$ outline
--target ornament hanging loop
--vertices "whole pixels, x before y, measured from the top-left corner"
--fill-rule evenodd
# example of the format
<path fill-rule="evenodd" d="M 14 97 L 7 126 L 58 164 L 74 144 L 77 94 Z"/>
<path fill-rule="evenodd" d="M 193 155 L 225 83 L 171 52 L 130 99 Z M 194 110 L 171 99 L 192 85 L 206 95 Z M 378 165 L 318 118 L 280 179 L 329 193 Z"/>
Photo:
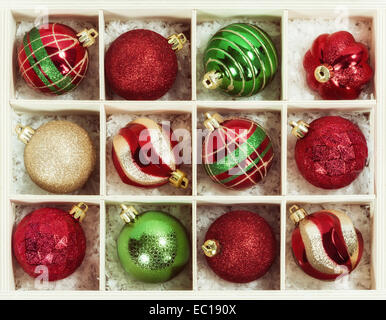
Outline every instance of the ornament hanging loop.
<path fill-rule="evenodd" d="M 88 210 L 88 205 L 82 202 L 81 202 L 74 206 L 73 206 L 69 213 L 69 214 L 73 216 L 74 219 L 80 221 L 78 222 L 82 222 L 86 215 L 86 213 Z"/>
<path fill-rule="evenodd" d="M 186 36 L 182 33 L 178 33 L 180 34 L 174 34 L 168 37 L 168 43 L 172 45 L 172 50 L 176 51 L 176 52 L 182 49 L 187 40 Z"/>
<path fill-rule="evenodd" d="M 35 130 L 28 126 L 23 126 L 19 124 L 18 124 L 15 129 L 16 132 L 19 140 L 26 144 L 28 144 L 35 132 Z"/>
<path fill-rule="evenodd" d="M 203 84 L 205 88 L 210 89 L 215 89 L 221 85 L 222 81 L 222 76 L 220 72 L 213 70 L 208 72 L 203 76 L 202 84 Z"/>
<path fill-rule="evenodd" d="M 137 210 L 132 206 L 128 206 L 124 204 L 121 204 L 120 206 L 122 210 L 121 209 L 120 218 L 126 223 L 130 223 L 134 222 L 134 221 L 139 214 Z"/>
<path fill-rule="evenodd" d="M 220 250 L 220 248 L 219 244 L 216 240 L 212 240 L 208 239 L 210 240 L 206 240 L 202 246 L 203 247 L 201 247 L 204 253 L 207 257 L 212 257 L 218 254 Z"/>
<path fill-rule="evenodd" d="M 309 124 L 301 120 L 297 121 L 299 122 L 291 121 L 290 120 L 290 124 L 293 128 L 291 132 L 295 137 L 299 139 L 304 138 L 304 137 L 308 132 Z"/>
<path fill-rule="evenodd" d="M 295 224 L 299 223 L 302 220 L 306 217 L 308 213 L 307 213 L 305 209 L 298 207 L 300 206 L 294 205 L 292 206 L 291 206 L 289 210 L 290 214 L 290 218 L 293 222 Z"/>
<path fill-rule="evenodd" d="M 169 181 L 174 187 L 179 188 L 185 189 L 188 187 L 189 183 L 189 181 L 184 172 L 178 169 L 174 171 L 169 178 Z"/>
<path fill-rule="evenodd" d="M 324 64 L 315 68 L 314 73 L 315 78 L 318 82 L 323 83 L 327 82 L 333 75 L 333 69 L 331 66 Z"/>
<path fill-rule="evenodd" d="M 213 131 L 218 128 L 219 128 L 221 123 L 223 122 L 223 118 L 217 113 L 216 113 L 212 115 L 208 112 L 206 112 L 205 115 L 207 119 L 204 121 L 204 125 L 208 130 Z"/>
<path fill-rule="evenodd" d="M 92 46 L 95 42 L 97 40 L 95 40 L 98 36 L 99 35 L 97 31 L 95 29 L 91 28 L 92 29 L 85 29 L 78 33 L 77 36 L 79 37 L 79 41 L 82 43 L 83 47 L 87 47 L 85 48 Z"/>

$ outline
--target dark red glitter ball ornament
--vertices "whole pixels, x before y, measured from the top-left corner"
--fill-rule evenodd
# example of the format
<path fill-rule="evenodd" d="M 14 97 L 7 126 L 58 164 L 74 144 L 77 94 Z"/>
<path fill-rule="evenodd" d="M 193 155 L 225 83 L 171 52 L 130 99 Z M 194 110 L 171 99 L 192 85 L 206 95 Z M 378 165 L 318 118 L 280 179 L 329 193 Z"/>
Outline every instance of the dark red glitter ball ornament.
<path fill-rule="evenodd" d="M 205 242 L 202 248 L 206 256 L 207 261 L 212 270 L 219 276 L 228 281 L 238 283 L 245 283 L 253 281 L 263 276 L 271 266 L 275 258 L 276 242 L 271 228 L 265 220 L 257 214 L 252 212 L 242 210 L 229 212 L 216 219 L 210 227 L 205 237 Z"/>
<path fill-rule="evenodd" d="M 148 30 L 138 29 L 126 32 L 117 38 L 111 45 L 106 53 L 105 62 L 105 72 L 107 81 L 110 88 L 113 92 L 128 100 L 154 100 L 163 96 L 172 86 L 176 78 L 178 67 L 176 54 L 170 42 L 158 33 Z"/>
<path fill-rule="evenodd" d="M 86 239 L 82 228 L 77 220 L 67 212 L 54 208 L 43 208 L 34 211 L 24 217 L 17 226 L 13 236 L 13 250 L 16 259 L 26 273 L 33 277 L 38 277 L 41 271 L 40 265 L 47 267 L 49 281 L 59 280 L 65 278 L 74 272 L 81 264 L 85 256 L 86 244 Z"/>
<path fill-rule="evenodd" d="M 367 48 L 362 44 L 355 41 L 354 37 L 348 32 L 344 31 L 340 31 L 332 34 L 322 34 L 315 39 L 311 48 L 304 56 L 303 65 L 306 71 L 307 81 L 310 88 L 318 92 L 323 99 L 356 99 L 359 95 L 364 85 L 370 81 L 373 75 L 373 71 L 368 62 L 369 56 Z"/>
<path fill-rule="evenodd" d="M 293 130 L 293 134 L 299 138 L 295 147 L 295 157 L 298 168 L 303 177 L 314 186 L 326 189 L 336 189 L 344 187 L 353 182 L 364 168 L 368 154 L 366 139 L 358 126 L 348 120 L 338 116 L 327 116 L 315 120 L 308 125 L 300 120 L 298 123 L 292 122 Z"/>

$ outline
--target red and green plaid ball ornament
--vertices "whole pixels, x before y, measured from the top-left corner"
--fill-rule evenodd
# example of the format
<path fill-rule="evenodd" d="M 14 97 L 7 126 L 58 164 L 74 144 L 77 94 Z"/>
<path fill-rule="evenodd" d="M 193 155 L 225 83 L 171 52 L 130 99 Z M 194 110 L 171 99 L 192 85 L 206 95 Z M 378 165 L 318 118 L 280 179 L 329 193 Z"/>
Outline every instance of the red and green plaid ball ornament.
<path fill-rule="evenodd" d="M 30 31 L 26 33 L 19 48 L 17 57 L 20 73 L 30 87 L 36 90 L 47 94 L 56 95 L 60 95 L 68 92 L 76 88 L 85 76 L 88 66 L 89 59 L 87 47 L 91 46 L 94 42 L 98 34 L 93 28 L 89 30 L 85 29 L 78 34 L 71 28 L 65 25 L 57 23 L 49 23 L 37 27 L 33 27 Z"/>
<path fill-rule="evenodd" d="M 207 120 L 203 123 L 207 129 L 211 131 L 205 138 L 202 153 L 203 164 L 207 173 L 213 181 L 229 189 L 244 189 L 254 185 L 265 178 L 271 166 L 274 155 L 271 140 L 262 126 L 251 120 L 238 118 L 230 119 L 223 121 L 222 117 L 218 114 L 211 115 L 206 113 Z"/>

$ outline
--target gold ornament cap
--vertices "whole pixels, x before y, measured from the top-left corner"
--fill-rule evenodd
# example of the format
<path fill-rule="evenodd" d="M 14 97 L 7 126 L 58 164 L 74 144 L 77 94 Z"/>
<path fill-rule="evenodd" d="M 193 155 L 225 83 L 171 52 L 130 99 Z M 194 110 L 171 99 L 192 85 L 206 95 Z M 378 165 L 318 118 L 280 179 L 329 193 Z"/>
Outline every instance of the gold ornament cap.
<path fill-rule="evenodd" d="M 168 43 L 172 45 L 172 50 L 176 51 L 176 52 L 182 49 L 187 40 L 186 36 L 182 33 L 178 33 L 180 34 L 172 34 L 172 35 L 168 37 Z"/>
<path fill-rule="evenodd" d="M 81 188 L 88 180 L 95 167 L 96 161 L 96 152 L 88 132 L 78 125 L 72 122 L 59 120 L 47 122 L 35 131 L 31 131 L 31 128 L 19 126 L 17 129 L 18 135 L 20 140 L 27 144 L 24 151 L 24 161 L 25 167 L 32 181 L 41 188 L 51 193 L 64 194 L 72 192 Z"/>
<path fill-rule="evenodd" d="M 78 33 L 77 35 L 79 39 L 83 46 L 87 48 L 91 46 L 95 43 L 96 40 L 95 40 L 98 36 L 99 35 L 97 31 L 95 29 L 91 28 L 92 29 L 85 29 Z"/>
<path fill-rule="evenodd" d="M 208 130 L 213 131 L 216 129 L 220 127 L 220 125 L 223 121 L 223 119 L 221 115 L 217 113 L 216 113 L 212 115 L 208 112 L 206 112 L 205 115 L 207 119 L 204 121 L 204 125 Z"/>
<path fill-rule="evenodd" d="M 220 72 L 213 70 L 208 72 L 203 76 L 203 78 L 202 83 L 204 87 L 208 89 L 213 90 L 217 88 L 221 85 L 222 81 L 222 75 Z"/>
<path fill-rule="evenodd" d="M 78 222 L 82 222 L 86 215 L 86 213 L 88 210 L 88 205 L 82 202 L 81 202 L 76 205 L 75 204 L 69 212 L 70 215 L 72 215 L 74 219 L 80 221 Z"/>
<path fill-rule="evenodd" d="M 176 169 L 173 173 L 172 171 L 170 178 L 169 176 L 169 181 L 174 187 L 179 188 L 185 189 L 188 187 L 189 183 L 189 181 L 184 172 L 178 169 Z"/>
<path fill-rule="evenodd" d="M 28 126 L 23 126 L 19 124 L 18 124 L 15 129 L 16 132 L 20 141 L 26 144 L 30 141 L 35 132 L 35 130 Z"/>
<path fill-rule="evenodd" d="M 302 208 L 297 205 L 292 205 L 289 210 L 290 214 L 290 218 L 295 225 L 305 218 L 308 214 L 305 209 Z"/>
<path fill-rule="evenodd" d="M 126 223 L 133 223 L 138 215 L 139 215 L 138 211 L 132 206 L 128 206 L 124 204 L 121 204 L 120 207 L 121 207 L 120 218 Z"/>
<path fill-rule="evenodd" d="M 315 78 L 318 82 L 323 83 L 325 83 L 330 80 L 330 79 L 333 75 L 333 69 L 331 66 L 324 64 L 315 68 L 314 73 Z"/>
<path fill-rule="evenodd" d="M 304 138 L 305 136 L 308 132 L 309 124 L 301 120 L 297 121 L 299 122 L 291 121 L 290 120 L 290 125 L 291 125 L 293 129 L 291 131 L 292 135 L 299 139 Z"/>
<path fill-rule="evenodd" d="M 220 246 L 217 240 L 207 239 L 201 247 L 204 253 L 207 257 L 212 257 L 216 255 L 220 252 Z"/>

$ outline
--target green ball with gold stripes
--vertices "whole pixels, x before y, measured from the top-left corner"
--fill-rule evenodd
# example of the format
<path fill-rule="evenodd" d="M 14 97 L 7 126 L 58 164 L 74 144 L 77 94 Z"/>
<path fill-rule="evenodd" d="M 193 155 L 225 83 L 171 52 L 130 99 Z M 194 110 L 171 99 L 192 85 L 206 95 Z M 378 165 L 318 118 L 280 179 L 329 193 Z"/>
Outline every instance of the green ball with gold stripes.
<path fill-rule="evenodd" d="M 206 112 L 207 121 L 205 119 L 204 126 L 211 131 L 205 138 L 202 150 L 202 158 L 204 167 L 207 173 L 212 180 L 226 188 L 238 190 L 251 187 L 259 182 L 266 177 L 274 159 L 274 154 L 271 140 L 264 128 L 258 123 L 248 119 L 236 118 L 223 120 L 221 116 L 217 114 L 212 115 Z"/>
<path fill-rule="evenodd" d="M 89 30 L 85 29 L 78 34 L 71 28 L 65 25 L 57 23 L 48 23 L 38 27 L 34 27 L 28 32 L 24 36 L 17 54 L 17 59 L 20 73 L 29 86 L 36 90 L 47 94 L 56 95 L 60 95 L 68 92 L 76 88 L 85 76 L 88 68 L 89 58 L 87 47 L 93 44 L 98 34 L 93 28 Z"/>
<path fill-rule="evenodd" d="M 246 23 L 234 23 L 219 30 L 210 40 L 204 54 L 204 62 L 205 74 L 202 81 L 203 85 L 208 89 L 216 89 L 218 88 L 232 96 L 251 96 L 263 90 L 272 80 L 278 69 L 278 54 L 273 42 L 269 35 L 262 29 L 254 25 Z"/>

